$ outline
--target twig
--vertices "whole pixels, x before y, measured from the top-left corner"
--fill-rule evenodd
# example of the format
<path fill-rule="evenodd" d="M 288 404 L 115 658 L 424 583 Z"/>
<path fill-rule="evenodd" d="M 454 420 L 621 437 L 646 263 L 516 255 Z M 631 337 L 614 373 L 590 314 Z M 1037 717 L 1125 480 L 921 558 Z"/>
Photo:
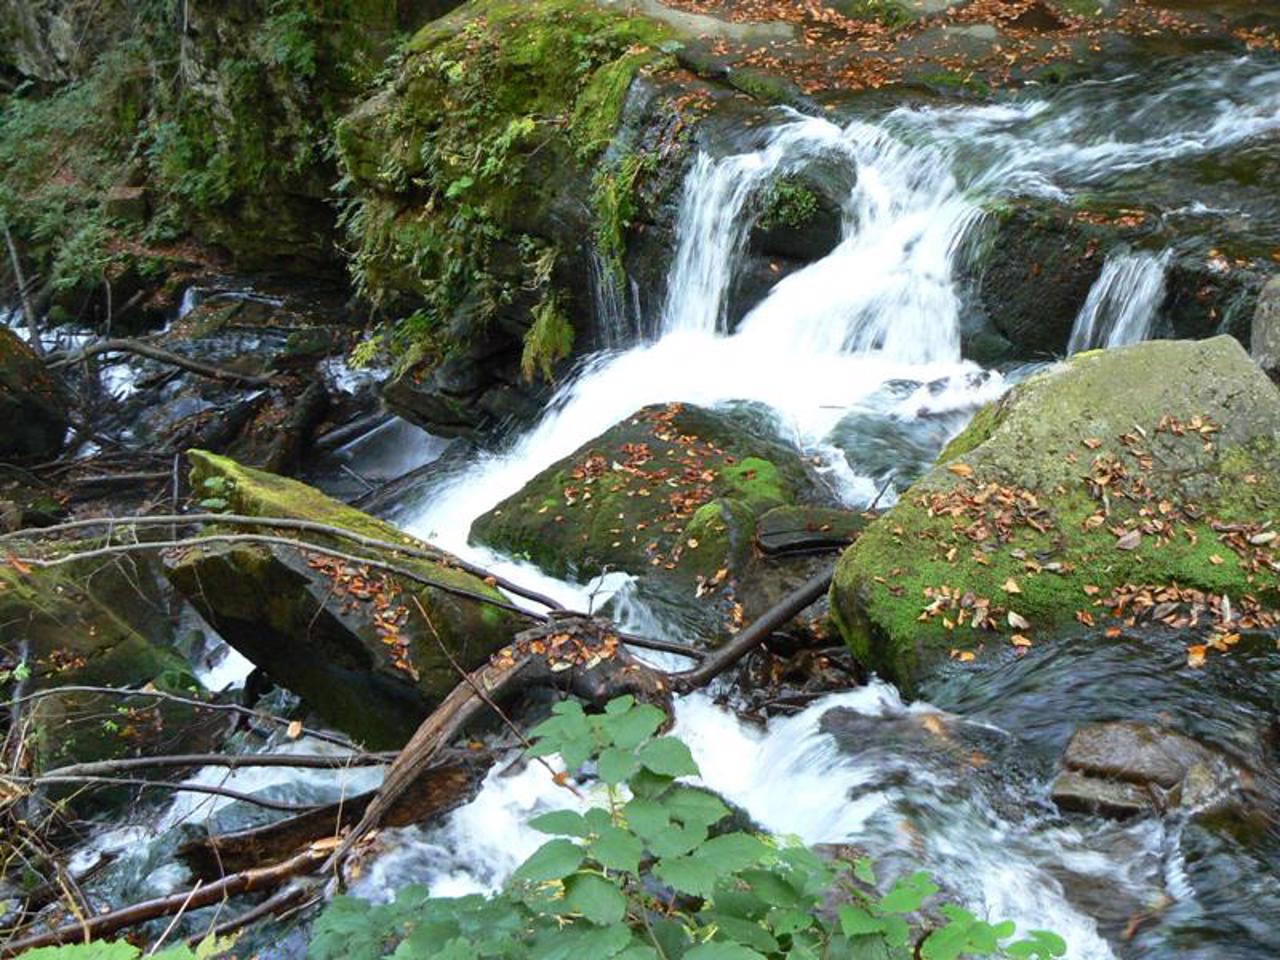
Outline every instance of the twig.
<path fill-rule="evenodd" d="M 412 599 L 419 612 L 426 622 L 438 646 L 455 671 L 481 701 L 483 701 L 518 739 L 526 751 L 532 751 L 533 745 L 519 728 L 492 698 L 460 664 L 439 635 L 430 616 L 417 598 Z M 544 757 L 539 756 L 535 758 L 549 773 L 554 783 L 565 788 L 580 799 L 582 795 L 578 790 L 560 776 Z"/>
<path fill-rule="evenodd" d="M 208 534 L 188 539 L 140 542 L 114 545 L 81 552 L 68 554 L 49 560 L 33 557 L 19 558 L 19 562 L 38 568 L 48 568 L 105 557 L 160 550 L 198 547 L 214 543 L 271 545 L 282 546 L 394 574 L 446 593 L 489 605 L 534 620 L 543 619 L 513 604 L 479 593 L 436 580 L 408 568 L 365 556 L 351 554 L 307 542 L 284 537 L 254 534 Z"/>
<path fill-rule="evenodd" d="M 884 484 L 869 505 L 865 508 L 865 512 L 871 512 L 875 510 L 881 500 L 893 484 L 893 477 L 891 476 Z"/>
<path fill-rule="evenodd" d="M 186 900 L 175 914 L 159 938 L 144 955 L 149 957 L 155 955 L 178 923 L 192 900 L 196 895 L 203 885 L 203 880 L 198 880 L 188 895 Z"/>
<path fill-rule="evenodd" d="M 505 591 L 543 606 L 550 610 L 562 610 L 564 606 L 552 598 L 528 589 L 437 549 L 416 547 L 409 544 L 383 540 L 359 534 L 347 529 L 319 522 L 289 518 L 255 517 L 243 515 L 203 513 L 186 515 L 177 514 L 128 517 L 109 517 L 80 520 L 38 529 L 33 532 L 43 539 L 55 534 L 101 526 L 135 526 L 209 523 L 227 526 L 254 526 L 323 534 L 347 540 L 370 549 L 384 550 L 453 567 L 486 580 Z M 0 535 L 0 542 L 17 539 L 30 539 L 33 531 L 19 531 Z"/>
<path fill-rule="evenodd" d="M 291 813 L 306 812 L 314 807 L 288 804 L 254 796 L 230 789 L 201 784 L 176 783 L 165 781 L 155 781 L 142 779 L 86 776 L 42 776 L 38 777 L 6 777 L 9 781 L 28 787 L 83 784 L 93 786 L 132 786 L 163 789 L 175 792 L 190 792 L 220 796 L 272 810 Z"/>
<path fill-rule="evenodd" d="M 313 754 L 257 754 L 237 755 L 213 754 L 169 755 L 149 757 L 133 757 L 68 765 L 44 772 L 40 777 L 103 776 L 134 770 L 217 766 L 235 769 L 284 767 L 304 769 L 340 769 L 384 765 L 394 760 L 396 753 L 360 754 L 330 756 Z"/>
<path fill-rule="evenodd" d="M 225 382 L 242 384 L 247 386 L 264 387 L 271 385 L 272 377 L 265 375 L 249 374 L 197 361 L 134 339 L 116 338 L 101 341 L 88 345 L 76 353 L 56 359 L 50 364 L 55 368 L 74 364 L 103 353 L 129 353 L 181 368 L 200 376 Z"/>
<path fill-rule="evenodd" d="M 41 357 L 45 354 L 40 339 L 38 319 L 23 272 L 17 249 L 6 220 L 0 217 L 0 228 L 3 232 L 28 328 L 29 343 L 33 352 Z"/>
<path fill-rule="evenodd" d="M 46 697 L 70 693 L 92 693 L 130 698 L 137 697 L 146 697 L 194 706 L 213 711 L 229 712 L 255 719 L 289 727 L 293 721 L 236 704 L 212 703 L 159 690 L 142 690 L 86 685 L 71 685 L 42 690 L 11 700 L 8 705 L 15 707 Z M 357 745 L 345 737 L 304 727 L 301 732 L 307 737 L 351 749 L 358 749 Z"/>
<path fill-rule="evenodd" d="M 324 852 L 309 849 L 277 865 L 242 872 L 204 886 L 197 891 L 186 891 L 89 918 L 84 925 L 69 924 L 48 932 L 27 937 L 0 946 L 0 957 L 12 957 L 31 949 L 68 943 L 88 936 L 99 938 L 131 926 L 174 913 L 183 909 L 197 909 L 221 902 L 229 897 L 257 891 L 273 889 L 293 877 L 307 872 L 324 859 Z"/>

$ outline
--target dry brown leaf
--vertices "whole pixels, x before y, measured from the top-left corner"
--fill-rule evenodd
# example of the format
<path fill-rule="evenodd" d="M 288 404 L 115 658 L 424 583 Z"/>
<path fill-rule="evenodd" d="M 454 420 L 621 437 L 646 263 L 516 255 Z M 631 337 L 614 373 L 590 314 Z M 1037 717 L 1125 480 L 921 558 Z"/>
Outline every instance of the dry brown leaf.
<path fill-rule="evenodd" d="M 1014 578 L 1008 578 L 1003 586 L 1003 590 L 1008 594 L 1019 594 L 1022 592 L 1018 584 Z"/>
<path fill-rule="evenodd" d="M 965 478 L 971 477 L 974 472 L 972 467 L 963 463 L 953 463 L 948 465 L 947 469 L 952 473 L 960 477 Z"/>
<path fill-rule="evenodd" d="M 1016 612 L 1012 610 L 1008 612 L 1007 618 L 1009 626 L 1017 630 L 1024 631 L 1030 629 L 1031 625 L 1029 621 Z"/>

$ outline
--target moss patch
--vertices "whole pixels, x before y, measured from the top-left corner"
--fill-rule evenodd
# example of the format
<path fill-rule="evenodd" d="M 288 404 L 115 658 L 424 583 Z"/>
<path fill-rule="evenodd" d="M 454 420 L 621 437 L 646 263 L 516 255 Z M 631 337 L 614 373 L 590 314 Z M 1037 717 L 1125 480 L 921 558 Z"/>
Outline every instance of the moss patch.
<path fill-rule="evenodd" d="M 1199 343 L 1150 343 L 1119 351 L 1088 354 L 1025 382 L 983 415 L 944 452 L 942 462 L 864 533 L 839 564 L 831 597 L 837 625 L 857 657 L 909 687 L 942 658 L 1008 649 L 1013 634 L 1035 642 L 1049 639 L 1067 623 L 1154 615 L 1143 591 L 1172 604 L 1159 617 L 1181 623 L 1197 598 L 1164 590 L 1197 591 L 1207 597 L 1229 596 L 1245 620 L 1266 626 L 1280 602 L 1276 546 L 1266 538 L 1263 525 L 1280 514 L 1280 453 L 1274 440 L 1280 430 L 1280 396 L 1232 339 Z M 1206 601 L 1196 624 L 1212 626 L 1211 602 Z"/>

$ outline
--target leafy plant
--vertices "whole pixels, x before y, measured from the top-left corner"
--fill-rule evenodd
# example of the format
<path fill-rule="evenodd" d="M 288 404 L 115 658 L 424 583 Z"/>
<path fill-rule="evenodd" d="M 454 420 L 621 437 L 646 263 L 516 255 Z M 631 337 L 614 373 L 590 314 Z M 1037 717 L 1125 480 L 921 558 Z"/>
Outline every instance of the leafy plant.
<path fill-rule="evenodd" d="M 504 891 L 494 897 L 432 898 L 422 886 L 403 889 L 392 904 L 375 905 L 349 897 L 336 898 L 316 923 L 309 955 L 315 960 L 402 958 L 428 960 L 616 958 L 620 960 L 859 960 L 863 958 L 944 960 L 1001 956 L 1047 960 L 1064 955 L 1067 946 L 1057 935 L 1041 930 L 1013 943 L 1014 923 L 990 923 L 953 904 L 927 909 L 939 889 L 923 871 L 899 878 L 885 889 L 867 859 L 853 863 L 825 860 L 808 848 L 740 828 L 732 810 L 715 794 L 680 781 L 699 772 L 688 747 L 677 738 L 657 735 L 667 719 L 662 711 L 624 696 L 611 702 L 601 714 L 588 714 L 574 700 L 557 704 L 551 717 L 531 732 L 533 757 L 560 754 L 569 770 L 592 769 L 604 788 L 604 804 L 582 811 L 564 808 L 535 818 L 530 826 L 552 837 L 518 868 Z"/>
<path fill-rule="evenodd" d="M 229 497 L 235 486 L 235 481 L 222 476 L 211 476 L 204 479 L 201 483 L 203 497 L 199 502 L 199 506 L 207 511 L 217 513 L 226 512 L 230 507 Z"/>

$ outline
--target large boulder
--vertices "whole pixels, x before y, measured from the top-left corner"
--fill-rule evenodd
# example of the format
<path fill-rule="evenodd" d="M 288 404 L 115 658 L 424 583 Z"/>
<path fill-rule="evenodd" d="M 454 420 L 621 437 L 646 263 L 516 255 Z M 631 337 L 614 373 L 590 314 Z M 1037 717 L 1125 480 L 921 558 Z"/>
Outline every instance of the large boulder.
<path fill-rule="evenodd" d="M 184 549 L 169 560 L 169 579 L 223 638 L 277 682 L 303 697 L 322 717 L 374 747 L 402 745 L 426 714 L 460 681 L 458 670 L 478 667 L 520 629 L 520 619 L 486 600 L 505 602 L 503 595 L 485 580 L 455 567 L 453 558 L 440 552 L 438 561 L 402 556 L 390 548 L 369 549 L 341 536 L 282 530 L 280 535 L 314 545 L 313 550 L 278 544 L 212 542 Z M 396 528 L 327 497 L 302 483 L 242 466 L 229 459 L 200 451 L 190 452 L 193 488 L 221 499 L 236 514 L 320 523 L 367 539 L 430 550 Z M 405 571 L 401 573 L 334 556 L 332 551 L 370 557 Z"/>
<path fill-rule="evenodd" d="M 51 460 L 62 448 L 68 427 L 67 417 L 70 399 L 62 386 L 27 345 L 6 327 L 0 326 L 0 421 L 5 425 L 0 434 L 0 458 L 14 458 L 24 460 Z"/>
<path fill-rule="evenodd" d="M 951 655 L 965 662 L 981 654 L 1036 643 L 1073 620 L 1089 624 L 1112 614 L 1130 624 L 1147 619 L 1178 627 L 1220 627 L 1226 632 L 1275 624 L 1280 600 L 1280 562 L 1271 526 L 1280 510 L 1280 393 L 1231 337 L 1196 342 L 1150 342 L 1112 351 L 1087 353 L 1029 378 L 982 412 L 943 452 L 938 463 L 846 552 L 838 567 L 831 595 L 835 622 L 856 656 L 911 689 L 937 663 Z M 1193 643 L 1192 662 L 1203 662 L 1205 647 Z"/>
<path fill-rule="evenodd" d="M 1251 341 L 1251 354 L 1260 367 L 1274 380 L 1280 383 L 1280 277 L 1275 277 L 1266 284 L 1259 298 L 1254 316 Z"/>
<path fill-rule="evenodd" d="M 586 579 L 608 570 L 623 570 L 639 577 L 639 595 L 668 616 L 684 621 L 697 632 L 730 629 L 744 616 L 752 615 L 767 592 L 753 587 L 762 560 L 757 545 L 757 523 L 777 508 L 822 501 L 826 495 L 797 450 L 778 441 L 756 410 L 715 411 L 679 404 L 648 406 L 544 471 L 517 493 L 474 522 L 472 540 L 528 559 L 556 576 Z M 759 533 L 776 553 L 785 551 L 784 530 L 798 536 L 834 533 L 839 524 L 846 539 L 853 536 L 847 516 L 797 511 L 789 516 L 775 514 Z"/>
<path fill-rule="evenodd" d="M 1180 734 L 1139 722 L 1115 722 L 1084 725 L 1074 734 L 1067 747 L 1062 762 L 1064 768 L 1052 786 L 1052 799 L 1063 810 L 1121 817 L 1179 809 L 1201 813 L 1221 810 L 1237 803 L 1237 771 L 1223 756 Z"/>

